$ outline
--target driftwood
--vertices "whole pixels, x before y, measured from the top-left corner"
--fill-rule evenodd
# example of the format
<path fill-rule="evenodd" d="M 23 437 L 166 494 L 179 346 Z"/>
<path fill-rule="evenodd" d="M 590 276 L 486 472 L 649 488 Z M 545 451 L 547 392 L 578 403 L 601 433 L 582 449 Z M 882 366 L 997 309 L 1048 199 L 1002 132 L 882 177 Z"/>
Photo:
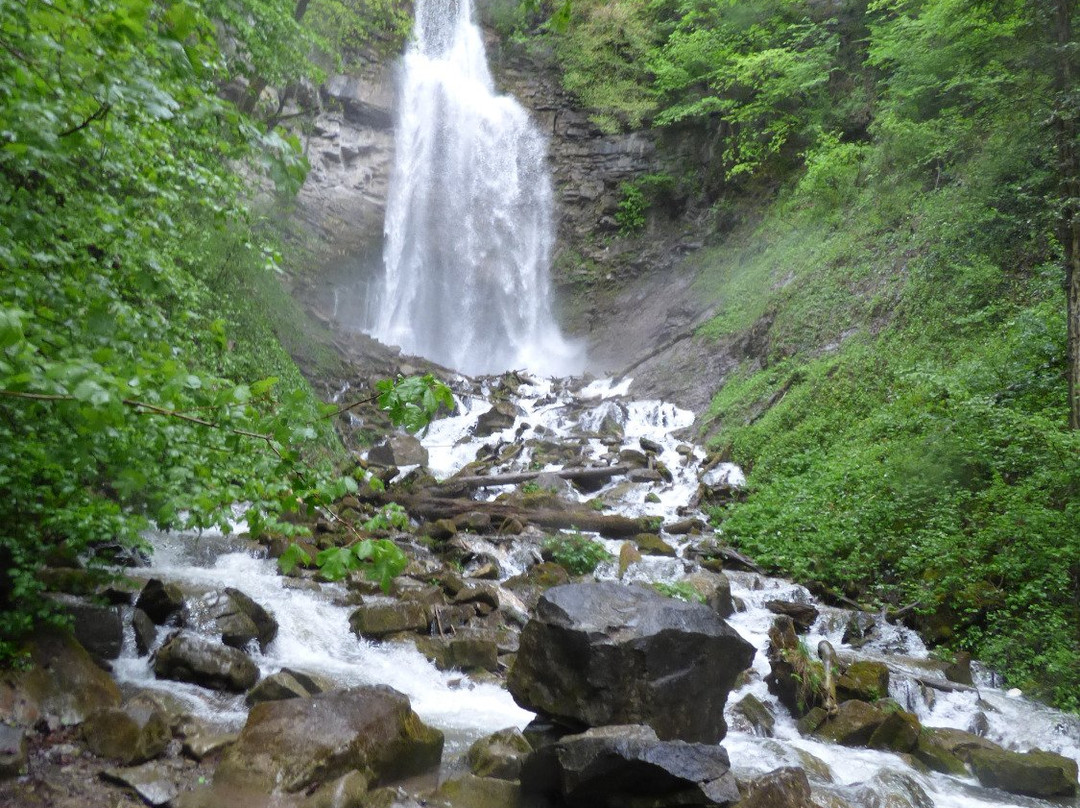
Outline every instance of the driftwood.
<path fill-rule="evenodd" d="M 428 521 L 454 518 L 470 512 L 480 512 L 488 514 L 495 520 L 513 518 L 545 528 L 564 529 L 575 529 L 588 532 L 596 532 L 608 538 L 624 538 L 655 529 L 655 520 L 647 517 L 632 518 L 616 515 L 601 514 L 591 510 L 579 509 L 558 510 L 554 509 L 524 509 L 519 506 L 500 502 L 485 502 L 457 498 L 451 499 L 426 496 L 403 496 L 396 494 L 393 498 L 412 515 Z"/>
<path fill-rule="evenodd" d="M 546 472 L 540 471 L 517 472 L 493 475 L 462 476 L 449 478 L 439 486 L 460 490 L 516 484 L 534 479 L 543 474 L 552 474 L 564 479 L 588 481 L 605 480 L 615 476 L 627 473 L 631 466 L 621 466 L 572 468 Z"/>

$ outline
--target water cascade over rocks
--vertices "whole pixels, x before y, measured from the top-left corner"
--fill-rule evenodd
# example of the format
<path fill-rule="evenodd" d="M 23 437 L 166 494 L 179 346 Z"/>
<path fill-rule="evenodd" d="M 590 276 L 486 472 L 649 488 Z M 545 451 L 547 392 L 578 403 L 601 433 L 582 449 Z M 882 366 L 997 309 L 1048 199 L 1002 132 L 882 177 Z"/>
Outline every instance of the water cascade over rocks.
<path fill-rule="evenodd" d="M 479 28 L 473 22 L 471 0 L 418 0 L 414 38 L 404 58 L 395 136 L 395 160 L 385 221 L 385 288 L 371 333 L 380 340 L 466 373 L 489 373 L 520 367 L 548 374 L 576 373 L 580 368 L 579 350 L 563 339 L 553 319 L 548 278 L 553 241 L 552 190 L 546 159 L 546 142 L 516 100 L 495 93 Z"/>
<path fill-rule="evenodd" d="M 915 633 L 878 615 L 827 606 L 796 585 L 758 573 L 709 529 L 698 507 L 738 495 L 742 475 L 681 438 L 692 414 L 660 401 L 633 401 L 611 383 L 554 382 L 511 374 L 459 384 L 457 414 L 434 423 L 423 439 L 428 466 L 399 468 L 389 490 L 343 501 L 337 509 L 372 509 L 385 497 L 403 504 L 414 519 L 409 529 L 390 533 L 415 559 L 388 596 L 360 576 L 330 584 L 309 570 L 282 576 L 268 553 L 282 548 L 271 536 L 259 544 L 242 535 L 152 533 L 153 565 L 128 570 L 137 585 L 122 602 L 122 649 L 110 665 L 122 691 L 84 684 L 105 676 L 88 658 L 56 642 L 40 651 L 49 662 L 14 700 L 0 680 L 0 707 L 14 703 L 17 711 L 0 717 L 25 727 L 83 721 L 88 747 L 130 764 L 107 773 L 157 806 L 442 805 L 450 808 L 671 805 L 795 808 L 1040 808 L 1075 804 L 1080 721 L 998 688 L 993 672 L 934 661 Z M 598 542 L 604 550 L 593 573 L 574 577 L 554 562 L 553 539 Z M 807 688 L 819 656 L 828 661 L 828 695 Z M 318 520 L 312 541 L 328 546 L 335 540 L 328 520 Z M 20 730 L 0 739 L 16 758 L 26 742 Z M 657 593 L 674 589 L 702 603 L 683 603 Z M 93 632 L 78 618 L 75 631 L 95 648 Z M 401 792 L 400 778 L 427 776 Z M 196 774 L 209 785 L 193 789 Z"/>

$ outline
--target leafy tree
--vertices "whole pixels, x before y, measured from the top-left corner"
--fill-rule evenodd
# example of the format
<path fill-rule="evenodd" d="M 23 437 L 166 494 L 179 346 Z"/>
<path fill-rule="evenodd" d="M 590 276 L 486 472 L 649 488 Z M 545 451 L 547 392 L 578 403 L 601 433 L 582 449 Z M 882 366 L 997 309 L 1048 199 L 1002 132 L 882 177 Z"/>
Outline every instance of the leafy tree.
<path fill-rule="evenodd" d="M 286 81 L 310 42 L 289 26 L 264 30 L 255 23 L 285 8 L 270 4 L 159 4 L 146 0 L 0 0 L 0 490 L 0 660 L 9 658 L 36 621 L 53 615 L 41 570 L 46 563 L 101 565 L 100 548 L 139 544 L 139 531 L 148 525 L 199 528 L 230 523 L 233 503 L 246 502 L 251 529 L 295 530 L 279 514 L 333 499 L 355 488 L 355 480 L 335 473 L 334 460 L 342 454 L 323 411 L 280 346 L 263 344 L 245 330 L 253 319 L 238 279 L 266 272 L 278 259 L 249 203 L 249 177 L 273 179 L 284 193 L 298 188 L 307 169 L 296 139 L 254 123 L 216 93 L 220 85 L 249 67 L 276 80 Z M 211 11 L 226 28 L 230 57 L 222 55 Z"/>

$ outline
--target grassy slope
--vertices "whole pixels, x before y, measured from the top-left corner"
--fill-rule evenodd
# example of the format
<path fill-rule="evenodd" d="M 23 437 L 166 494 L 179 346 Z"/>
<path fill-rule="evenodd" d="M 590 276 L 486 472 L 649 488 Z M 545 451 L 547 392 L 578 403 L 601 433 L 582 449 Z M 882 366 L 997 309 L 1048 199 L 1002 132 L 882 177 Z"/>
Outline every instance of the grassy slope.
<path fill-rule="evenodd" d="M 722 309 L 702 332 L 715 337 L 768 326 L 767 356 L 748 364 L 716 394 L 705 420 L 713 441 L 750 470 L 748 500 L 714 514 L 730 541 L 770 566 L 870 603 L 920 604 L 921 624 L 932 639 L 972 650 L 1005 673 L 1011 682 L 1075 709 L 1080 678 L 1080 459 L 1080 436 L 1065 431 L 1064 296 L 1052 251 L 995 237 L 992 206 L 970 188 L 875 187 L 822 214 L 795 194 L 775 204 L 757 225 L 745 228 L 702 256 L 702 294 L 722 300 Z"/>

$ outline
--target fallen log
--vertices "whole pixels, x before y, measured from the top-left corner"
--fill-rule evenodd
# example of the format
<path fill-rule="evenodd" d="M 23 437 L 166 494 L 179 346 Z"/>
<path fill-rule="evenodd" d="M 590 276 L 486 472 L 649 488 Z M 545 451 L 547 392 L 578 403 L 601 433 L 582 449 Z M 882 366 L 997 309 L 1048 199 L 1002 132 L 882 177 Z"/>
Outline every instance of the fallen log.
<path fill-rule="evenodd" d="M 565 510 L 551 509 L 530 510 L 502 502 L 485 502 L 468 499 L 453 499 L 423 496 L 402 496 L 398 494 L 393 498 L 413 516 L 428 521 L 454 518 L 470 512 L 480 512 L 488 514 L 495 519 L 508 519 L 512 518 L 544 528 L 565 529 L 575 529 L 587 532 L 595 532 L 607 538 L 624 538 L 656 530 L 656 518 L 642 517 L 632 518 L 618 515 L 602 514 L 589 510 L 573 508 Z"/>
<path fill-rule="evenodd" d="M 549 472 L 537 471 L 516 472 L 492 475 L 483 475 L 451 477 L 439 485 L 459 490 L 515 484 L 535 479 L 543 474 L 552 474 L 564 479 L 588 481 L 602 480 L 627 473 L 632 467 L 620 466 L 578 468 L 563 469 Z"/>

